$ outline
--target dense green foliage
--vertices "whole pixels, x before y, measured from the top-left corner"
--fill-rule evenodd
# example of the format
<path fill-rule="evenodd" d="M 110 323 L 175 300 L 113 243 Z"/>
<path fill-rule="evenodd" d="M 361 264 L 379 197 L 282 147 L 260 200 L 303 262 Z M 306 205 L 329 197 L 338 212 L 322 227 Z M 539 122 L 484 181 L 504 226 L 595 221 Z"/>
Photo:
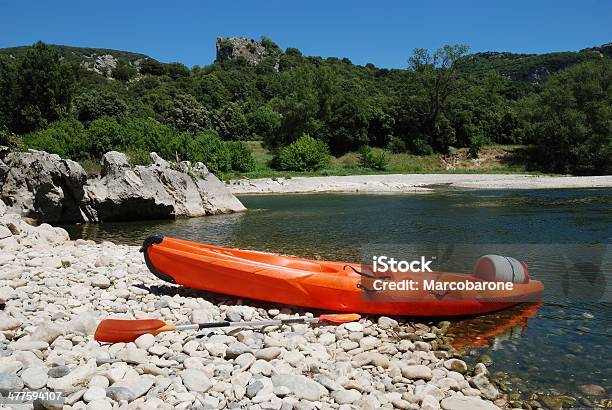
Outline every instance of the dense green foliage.
<path fill-rule="evenodd" d="M 582 174 L 612 174 L 612 61 L 608 60 L 600 63 L 592 62 L 586 63 L 573 67 L 554 76 L 545 85 L 543 91 L 532 99 L 528 105 L 529 131 L 537 142 L 537 156 L 542 168 L 555 172 Z"/>
<path fill-rule="evenodd" d="M 322 168 L 329 164 L 329 150 L 326 144 L 322 141 L 317 140 L 306 134 L 284 147 L 279 148 L 272 162 L 274 168 L 287 171 L 314 171 Z"/>
<path fill-rule="evenodd" d="M 274 152 L 273 164 L 277 169 L 312 171 L 323 167 L 330 153 L 337 156 L 362 149 L 359 161 L 365 168 L 384 169 L 387 155 L 381 149 L 397 154 L 429 155 L 448 152 L 450 147 L 469 148 L 472 157 L 486 144 L 533 144 L 536 162 L 540 170 L 586 174 L 610 172 L 611 121 L 610 116 L 610 59 L 590 51 L 541 55 L 466 55 L 467 46 L 446 46 L 433 52 L 417 49 L 408 61 L 408 68 L 401 71 L 354 65 L 347 59 L 307 57 L 291 47 L 283 52 L 268 38 L 260 42 L 269 53 L 256 67 L 241 59 L 188 68 L 178 63 L 164 64 L 140 54 L 115 51 L 48 46 L 40 42 L 32 46 L 0 50 L 0 130 L 3 140 L 22 140 L 25 147 L 39 148 L 77 159 L 95 159 L 111 148 L 128 152 L 135 162 L 145 162 L 151 150 L 170 160 L 202 161 L 213 171 L 251 171 L 255 165 L 249 149 L 239 141 L 260 140 Z M 90 55 L 112 54 L 117 60 L 116 67 L 101 74 L 87 70 L 93 64 Z"/>
<path fill-rule="evenodd" d="M 384 150 L 378 149 L 373 149 L 368 146 L 363 146 L 359 151 L 358 162 L 359 166 L 363 168 L 368 168 L 376 170 L 385 170 L 389 162 L 389 160 Z"/>

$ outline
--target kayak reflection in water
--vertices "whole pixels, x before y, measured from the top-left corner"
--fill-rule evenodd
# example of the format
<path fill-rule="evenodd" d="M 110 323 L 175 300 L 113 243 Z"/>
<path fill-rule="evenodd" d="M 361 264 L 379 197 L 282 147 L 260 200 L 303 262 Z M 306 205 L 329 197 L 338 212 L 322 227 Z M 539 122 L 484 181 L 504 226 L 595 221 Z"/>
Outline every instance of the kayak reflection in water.
<path fill-rule="evenodd" d="M 517 338 L 523 336 L 526 331 L 529 318 L 533 317 L 543 304 L 542 302 L 518 305 L 509 309 L 491 314 L 468 319 L 458 322 L 452 324 L 447 335 L 455 338 L 452 344 L 456 349 L 461 349 L 468 346 L 481 347 L 492 347 L 494 350 L 500 347 L 501 343 L 512 338 Z"/>

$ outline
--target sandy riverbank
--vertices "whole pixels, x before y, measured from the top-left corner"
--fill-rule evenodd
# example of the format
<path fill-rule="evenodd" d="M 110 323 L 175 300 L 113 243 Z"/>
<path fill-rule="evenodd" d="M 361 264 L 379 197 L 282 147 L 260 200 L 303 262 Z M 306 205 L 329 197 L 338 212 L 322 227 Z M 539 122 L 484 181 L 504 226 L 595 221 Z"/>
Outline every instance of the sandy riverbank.
<path fill-rule="evenodd" d="M 320 177 L 302 177 L 271 179 L 270 178 L 232 181 L 227 185 L 231 192 L 235 194 L 313 193 L 318 192 L 354 192 L 373 193 L 430 192 L 437 189 L 453 188 L 472 189 L 549 189 L 572 188 L 597 188 L 612 187 L 612 176 L 592 176 L 584 177 L 562 176 L 539 176 L 519 174 L 387 174 L 379 175 L 328 176 Z"/>

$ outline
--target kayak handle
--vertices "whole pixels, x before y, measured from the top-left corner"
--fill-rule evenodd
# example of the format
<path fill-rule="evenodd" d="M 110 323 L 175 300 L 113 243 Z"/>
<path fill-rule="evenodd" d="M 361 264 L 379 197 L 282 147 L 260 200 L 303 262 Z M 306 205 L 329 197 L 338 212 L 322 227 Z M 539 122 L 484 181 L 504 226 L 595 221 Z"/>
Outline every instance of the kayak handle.
<path fill-rule="evenodd" d="M 361 289 L 367 292 L 378 292 L 379 290 L 372 288 L 366 286 L 362 284 L 357 284 L 356 286 Z"/>
<path fill-rule="evenodd" d="M 349 268 L 354 272 L 364 277 L 366 277 L 372 279 L 389 279 L 392 277 L 390 276 L 378 276 L 374 275 L 361 271 L 359 271 L 354 267 L 350 265 L 345 265 L 342 270 L 346 270 L 347 266 Z"/>
<path fill-rule="evenodd" d="M 163 241 L 164 237 L 163 235 L 155 234 L 146 237 L 139 251 L 143 254 L 147 249 L 147 248 L 154 244 L 159 244 Z"/>

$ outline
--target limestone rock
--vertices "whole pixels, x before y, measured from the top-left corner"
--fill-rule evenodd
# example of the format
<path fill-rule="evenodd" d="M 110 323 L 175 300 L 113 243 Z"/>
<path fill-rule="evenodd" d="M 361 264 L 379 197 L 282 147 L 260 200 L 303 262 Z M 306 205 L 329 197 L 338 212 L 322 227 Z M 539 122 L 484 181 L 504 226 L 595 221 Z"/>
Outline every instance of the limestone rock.
<path fill-rule="evenodd" d="M 275 70 L 278 71 L 278 55 L 274 53 L 274 51 L 267 48 L 260 42 L 251 39 L 236 37 L 230 37 L 226 38 L 218 37 L 216 41 L 216 61 L 219 62 L 242 59 L 251 65 L 258 65 L 265 57 L 272 56 L 276 58 Z"/>
<path fill-rule="evenodd" d="M 5 396 L 6 396 L 8 392 L 13 391 L 19 391 L 23 389 L 24 385 L 23 381 L 19 377 L 13 373 L 0 373 L 0 393 Z"/>
<path fill-rule="evenodd" d="M 348 390 L 344 390 L 334 391 L 332 395 L 336 403 L 341 404 L 351 404 L 360 399 L 361 397 L 361 393 L 353 388 Z"/>
<path fill-rule="evenodd" d="M 272 375 L 272 382 L 275 388 L 279 386 L 283 386 L 287 388 L 298 398 L 313 401 L 318 401 L 323 395 L 327 394 L 327 389 L 320 384 L 313 380 L 301 375 L 284 374 Z"/>
<path fill-rule="evenodd" d="M 500 394 L 497 388 L 491 380 L 489 374 L 484 373 L 480 373 L 470 379 L 469 384 L 481 391 L 484 397 L 490 400 L 494 400 L 498 398 Z"/>
<path fill-rule="evenodd" d="M 442 400 L 440 404 L 441 404 L 442 409 L 447 410 L 499 410 L 499 407 L 488 401 L 483 400 L 477 397 L 469 396 L 453 395 Z"/>
<path fill-rule="evenodd" d="M 212 174 L 192 168 L 185 172 L 171 168 L 167 162 L 160 159 L 156 154 L 152 153 L 153 165 L 131 168 L 126 155 L 118 152 L 112 151 L 105 154 L 102 159 L 102 171 L 100 177 L 90 182 L 85 188 L 86 195 L 84 208 L 89 220 L 93 222 L 130 220 L 139 219 L 171 219 L 182 216 L 193 217 L 213 214 L 245 211 L 244 207 L 236 197 L 232 195 L 222 182 Z"/>
<path fill-rule="evenodd" d="M 411 379 L 416 379 L 431 380 L 432 376 L 432 372 L 430 368 L 424 365 L 406 365 L 401 368 L 401 372 L 404 377 Z"/>
<path fill-rule="evenodd" d="M 127 390 L 128 399 L 126 400 L 131 401 L 135 400 L 144 395 L 149 391 L 155 382 L 155 377 L 148 375 L 139 376 L 135 375 L 115 382 L 111 387 L 107 388 L 107 397 L 109 389 L 115 389 L 115 393 L 119 388 L 125 394 Z"/>
<path fill-rule="evenodd" d="M 11 212 L 38 220 L 40 222 L 84 222 L 80 207 L 84 194 L 83 186 L 86 180 L 86 174 L 82 167 L 74 161 L 62 159 L 57 155 L 39 151 L 31 150 L 27 152 L 12 152 L 1 158 L 8 167 L 7 174 L 0 173 L 0 196 Z"/>
<path fill-rule="evenodd" d="M 444 363 L 444 367 L 449 370 L 459 372 L 457 373 L 465 374 L 467 371 L 467 366 L 465 362 L 461 360 L 453 358 L 453 359 L 446 360 Z"/>
<path fill-rule="evenodd" d="M 26 387 L 34 390 L 43 388 L 47 383 L 48 379 L 47 370 L 46 368 L 34 367 L 30 367 L 24 370 L 23 370 L 20 376 Z"/>
<path fill-rule="evenodd" d="M 205 393 L 211 388 L 213 384 L 203 371 L 195 369 L 187 369 L 182 371 L 180 375 L 184 385 L 187 389 L 191 391 L 195 391 L 201 393 Z"/>

